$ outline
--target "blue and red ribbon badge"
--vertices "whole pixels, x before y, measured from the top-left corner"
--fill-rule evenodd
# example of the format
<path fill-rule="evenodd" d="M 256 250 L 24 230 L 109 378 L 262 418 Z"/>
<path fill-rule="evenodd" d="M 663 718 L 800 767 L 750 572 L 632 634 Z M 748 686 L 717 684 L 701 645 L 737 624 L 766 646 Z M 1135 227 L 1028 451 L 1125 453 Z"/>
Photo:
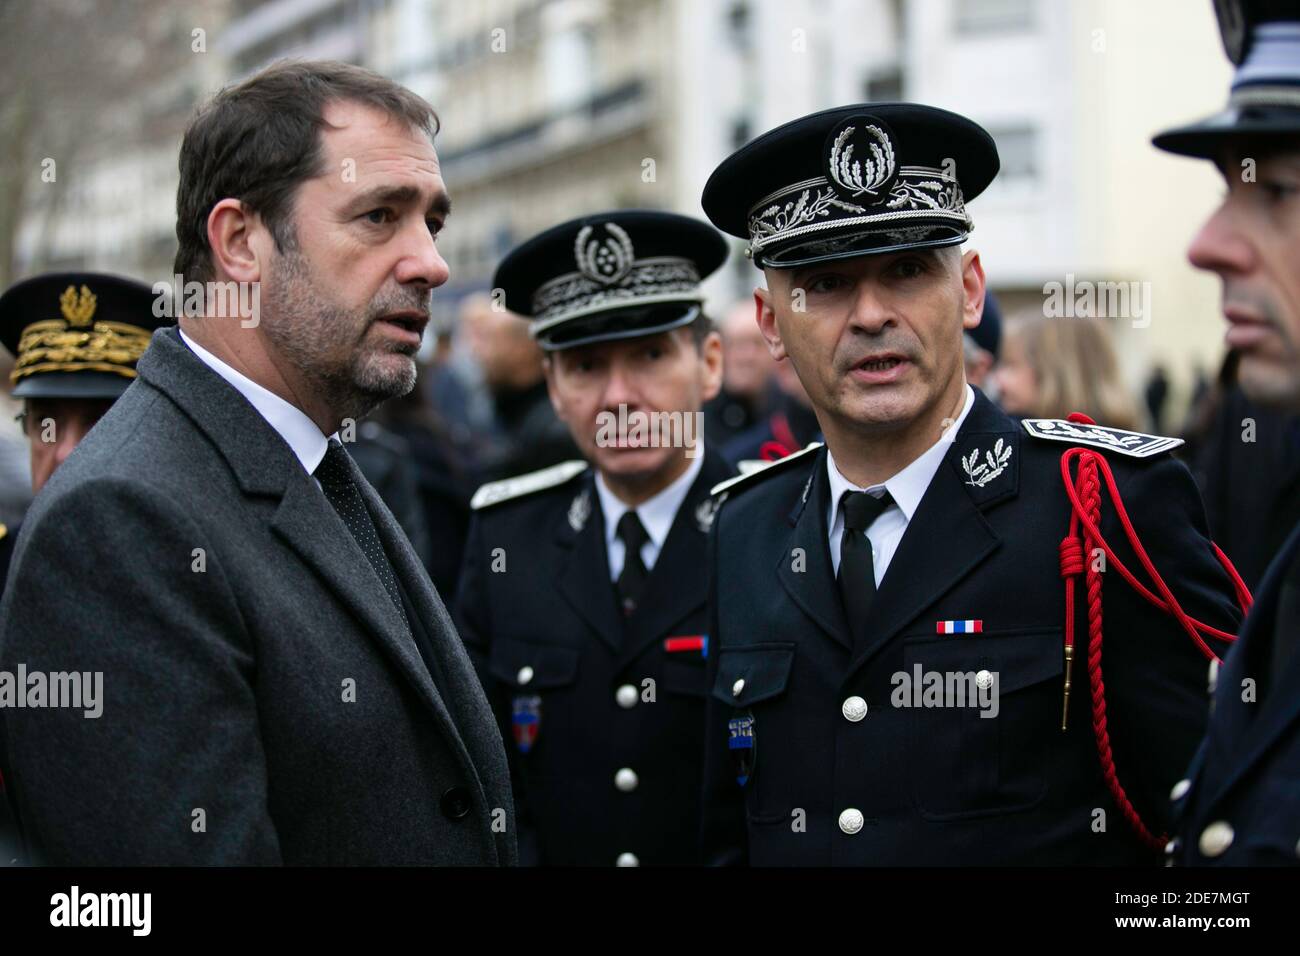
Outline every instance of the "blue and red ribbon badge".
<path fill-rule="evenodd" d="M 698 652 L 703 656 L 707 656 L 707 635 L 686 635 L 682 636 L 670 636 L 664 640 L 664 648 L 667 653 L 681 653 Z"/>
<path fill-rule="evenodd" d="M 747 713 L 731 718 L 728 723 L 729 737 L 728 746 L 734 760 L 738 785 L 744 787 L 753 769 L 755 753 L 754 716 Z"/>
<path fill-rule="evenodd" d="M 512 703 L 512 730 L 517 749 L 522 753 L 528 753 L 535 743 L 540 729 L 541 715 L 541 697 L 536 695 L 520 695 L 514 697 Z"/>

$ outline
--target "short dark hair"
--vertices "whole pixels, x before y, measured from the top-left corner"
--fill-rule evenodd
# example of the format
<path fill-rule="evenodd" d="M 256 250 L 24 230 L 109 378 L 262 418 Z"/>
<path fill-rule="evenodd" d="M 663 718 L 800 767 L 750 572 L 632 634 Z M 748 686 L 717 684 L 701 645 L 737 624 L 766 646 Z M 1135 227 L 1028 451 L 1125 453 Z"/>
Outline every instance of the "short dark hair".
<path fill-rule="evenodd" d="M 196 114 L 185 133 L 180 149 L 176 231 L 178 246 L 173 269 L 190 281 L 210 281 L 213 275 L 206 223 L 213 207 L 224 198 L 236 198 L 266 223 L 280 251 L 297 245 L 289 214 L 298 185 L 321 172 L 320 132 L 327 124 L 322 115 L 327 104 L 339 101 L 357 102 L 383 112 L 434 138 L 440 125 L 436 112 L 423 98 L 375 72 L 337 61 L 280 60 L 235 86 L 224 88 Z"/>
<path fill-rule="evenodd" d="M 716 330 L 715 322 L 702 310 L 687 327 L 691 332 L 693 341 L 697 349 L 700 349 L 710 334 Z"/>

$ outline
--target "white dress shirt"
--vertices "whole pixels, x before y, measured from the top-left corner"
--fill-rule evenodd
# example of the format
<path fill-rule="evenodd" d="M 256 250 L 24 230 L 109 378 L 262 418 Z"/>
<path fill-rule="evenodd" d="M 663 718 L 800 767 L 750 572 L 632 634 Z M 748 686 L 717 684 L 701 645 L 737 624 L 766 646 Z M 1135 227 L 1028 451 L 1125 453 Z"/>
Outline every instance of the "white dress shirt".
<path fill-rule="evenodd" d="M 272 428 L 283 438 L 308 474 L 312 475 L 324 457 L 328 446 L 328 439 L 311 419 L 299 408 L 255 382 L 200 346 L 180 330 L 181 339 L 196 356 L 243 395 Z"/>
<path fill-rule="evenodd" d="M 967 384 L 964 406 L 956 421 L 937 442 L 902 470 L 885 482 L 862 488 L 850 482 L 840 473 L 828 448 L 827 464 L 830 492 L 830 502 L 828 515 L 829 545 L 833 570 L 838 575 L 841 552 L 841 539 L 844 528 L 840 502 L 845 491 L 865 491 L 878 497 L 886 490 L 894 500 L 865 531 L 871 544 L 875 583 L 879 585 L 910 521 L 945 455 L 974 404 L 974 390 Z"/>
<path fill-rule="evenodd" d="M 614 495 L 598 471 L 595 483 L 605 522 L 605 534 L 611 581 L 617 581 L 622 571 L 625 558 L 625 545 L 617 536 L 618 522 L 627 511 L 634 510 L 647 532 L 647 540 L 641 550 L 642 560 L 647 571 L 652 569 L 671 527 L 678 510 L 703 467 L 704 453 L 702 447 L 684 473 L 656 495 L 632 510 Z"/>

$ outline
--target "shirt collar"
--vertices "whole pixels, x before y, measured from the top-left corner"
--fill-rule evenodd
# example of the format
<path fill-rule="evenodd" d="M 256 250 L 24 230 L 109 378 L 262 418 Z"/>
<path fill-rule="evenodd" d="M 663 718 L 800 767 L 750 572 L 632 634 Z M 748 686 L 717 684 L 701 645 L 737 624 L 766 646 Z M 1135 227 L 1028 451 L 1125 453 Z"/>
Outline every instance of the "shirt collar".
<path fill-rule="evenodd" d="M 183 341 L 196 356 L 243 395 L 289 446 L 308 474 L 312 474 L 323 459 L 328 447 L 328 440 L 312 420 L 299 408 L 244 375 L 199 345 L 182 330 L 178 330 Z"/>
<path fill-rule="evenodd" d="M 974 404 L 974 391 L 967 383 L 964 406 L 955 423 L 945 431 L 938 441 L 903 469 L 885 482 L 862 488 L 849 481 L 839 471 L 827 446 L 827 469 L 830 489 L 831 511 L 828 527 L 834 528 L 842 496 L 847 491 L 865 491 L 878 495 L 881 490 L 887 490 L 909 523 L 948 449 L 952 444 Z"/>
<path fill-rule="evenodd" d="M 701 447 L 701 452 L 692 459 L 686 471 L 656 495 L 636 507 L 638 517 L 656 548 L 661 549 L 670 530 L 678 510 L 702 468 L 704 453 Z M 605 482 L 601 473 L 597 472 L 595 483 L 605 521 L 605 532 L 607 548 L 615 540 L 618 522 L 624 513 L 631 509 L 613 494 Z"/>

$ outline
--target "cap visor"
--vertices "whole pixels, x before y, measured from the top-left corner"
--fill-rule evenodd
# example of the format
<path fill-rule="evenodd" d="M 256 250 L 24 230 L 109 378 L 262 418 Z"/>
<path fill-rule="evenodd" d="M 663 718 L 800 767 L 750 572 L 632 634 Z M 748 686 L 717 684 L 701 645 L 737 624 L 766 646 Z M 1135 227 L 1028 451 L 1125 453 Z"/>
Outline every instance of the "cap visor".
<path fill-rule="evenodd" d="M 1250 110 L 1228 109 L 1194 124 L 1162 132 L 1153 138 L 1152 143 L 1159 149 L 1175 154 L 1199 158 L 1217 159 L 1227 145 L 1245 138 L 1278 138 L 1293 137 L 1300 143 L 1300 110 Z"/>
<path fill-rule="evenodd" d="M 124 393 L 134 379 L 112 373 L 92 372 L 56 372 L 35 374 L 18 380 L 11 393 L 14 398 L 116 399 Z"/>
<path fill-rule="evenodd" d="M 702 313 L 698 302 L 685 302 L 657 306 L 617 310 L 582 317 L 553 328 L 537 339 L 545 351 L 556 351 L 599 342 L 650 336 L 690 324 Z"/>
<path fill-rule="evenodd" d="M 763 251 L 753 261 L 761 268 L 788 269 L 823 262 L 916 249 L 939 248 L 958 244 L 966 240 L 969 232 L 948 224 L 919 226 L 913 225 L 871 230 L 856 230 L 839 236 L 823 237 L 779 247 L 771 252 Z"/>

